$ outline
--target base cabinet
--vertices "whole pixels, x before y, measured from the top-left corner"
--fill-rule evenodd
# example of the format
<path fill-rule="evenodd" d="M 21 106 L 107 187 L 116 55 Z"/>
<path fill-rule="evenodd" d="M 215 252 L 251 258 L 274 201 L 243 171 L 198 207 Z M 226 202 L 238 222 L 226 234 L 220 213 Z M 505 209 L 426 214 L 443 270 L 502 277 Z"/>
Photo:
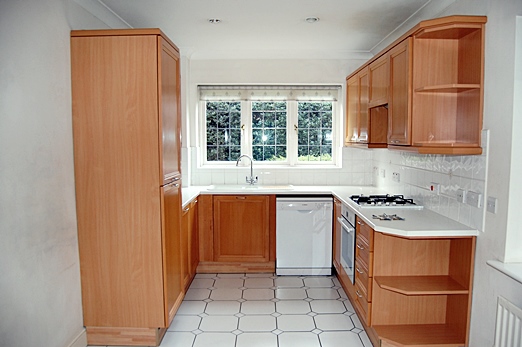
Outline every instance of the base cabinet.
<path fill-rule="evenodd" d="M 200 210 L 202 215 L 199 219 L 200 255 L 200 261 L 197 272 L 266 272 L 275 271 L 275 196 L 269 195 L 214 195 L 214 196 L 200 196 Z"/>
<path fill-rule="evenodd" d="M 196 273 L 196 270 L 199 259 L 198 239 L 197 218 L 197 200 L 195 199 L 187 204 L 182 210 L 181 225 L 181 262 L 182 284 L 182 288 L 187 291 Z"/>

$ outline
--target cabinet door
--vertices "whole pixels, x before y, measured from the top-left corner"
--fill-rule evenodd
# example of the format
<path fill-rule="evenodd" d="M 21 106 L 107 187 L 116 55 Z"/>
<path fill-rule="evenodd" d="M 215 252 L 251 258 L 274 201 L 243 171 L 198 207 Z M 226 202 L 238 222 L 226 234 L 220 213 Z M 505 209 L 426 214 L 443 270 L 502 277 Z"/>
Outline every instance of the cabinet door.
<path fill-rule="evenodd" d="M 346 144 L 354 142 L 357 142 L 358 136 L 358 128 L 357 119 L 359 103 L 359 81 L 356 75 L 347 80 L 346 85 L 347 94 L 346 98 L 347 108 L 346 106 L 345 133 L 345 142 Z"/>
<path fill-rule="evenodd" d="M 370 82 L 369 97 L 369 107 L 373 107 L 381 105 L 388 103 L 389 70 L 388 59 L 388 55 L 386 54 L 373 62 L 369 66 L 369 78 Z"/>
<path fill-rule="evenodd" d="M 198 200 L 195 200 L 191 205 L 189 213 L 190 222 L 189 235 L 189 274 L 192 279 L 195 276 L 197 267 L 199 262 L 199 253 L 198 220 Z"/>
<path fill-rule="evenodd" d="M 407 38 L 392 49 L 389 54 L 390 78 L 389 99 L 388 144 L 395 145 L 411 145 L 411 117 L 412 69 L 412 61 L 411 38 Z"/>
<path fill-rule="evenodd" d="M 160 101 L 160 113 L 162 126 L 160 140 L 162 143 L 162 147 L 163 179 L 164 185 L 171 176 L 180 175 L 180 150 L 181 146 L 180 133 L 180 116 L 181 112 L 180 105 L 180 73 L 179 54 L 170 44 L 159 36 L 158 41 L 160 64 L 160 68 L 158 81 L 161 92 Z"/>
<path fill-rule="evenodd" d="M 341 247 L 341 238 L 342 228 L 338 218 L 341 217 L 341 203 L 338 199 L 334 199 L 334 218 L 333 241 L 333 264 L 338 274 L 340 273 L 341 263 L 340 257 Z"/>
<path fill-rule="evenodd" d="M 269 210 L 269 196 L 243 195 L 241 196 L 214 196 L 214 261 L 223 262 L 269 262 L 270 239 L 269 224 L 270 219 Z"/>
<path fill-rule="evenodd" d="M 368 68 L 365 68 L 357 75 L 359 80 L 359 107 L 358 114 L 358 138 L 357 142 L 367 143 L 369 135 L 368 136 L 369 131 L 368 127 L 369 123 L 369 113 L 368 109 L 369 101 L 369 79 Z"/>
<path fill-rule="evenodd" d="M 183 290 L 187 290 L 190 282 L 190 246 L 191 220 L 190 212 L 191 208 L 191 204 L 182 209 L 181 224 L 181 231 L 180 235 L 181 249 L 181 282 Z"/>
<path fill-rule="evenodd" d="M 165 311 L 167 326 L 169 326 L 182 300 L 181 253 L 180 237 L 181 221 L 181 185 L 178 183 L 173 183 L 163 188 L 163 220 L 164 256 L 165 298 Z"/>

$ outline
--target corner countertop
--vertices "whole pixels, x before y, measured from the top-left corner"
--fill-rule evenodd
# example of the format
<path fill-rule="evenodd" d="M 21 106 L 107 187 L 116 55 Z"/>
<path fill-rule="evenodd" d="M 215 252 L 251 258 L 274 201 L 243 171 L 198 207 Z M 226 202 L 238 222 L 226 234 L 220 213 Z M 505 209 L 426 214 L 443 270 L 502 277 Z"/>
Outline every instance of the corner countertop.
<path fill-rule="evenodd" d="M 362 219 L 377 232 L 409 238 L 428 237 L 462 237 L 478 235 L 478 230 L 467 226 L 427 209 L 389 208 L 361 208 L 350 199 L 350 195 L 365 194 L 385 194 L 384 190 L 369 186 L 293 186 L 291 190 L 273 190 L 267 189 L 239 191 L 213 190 L 208 186 L 193 186 L 182 188 L 182 202 L 183 208 L 200 194 L 228 195 L 233 194 L 251 194 L 264 195 L 268 194 L 285 195 L 312 195 L 331 194 L 351 209 Z M 389 214 L 396 214 L 406 220 L 388 221 L 373 219 L 372 215 L 379 215 L 384 213 Z"/>

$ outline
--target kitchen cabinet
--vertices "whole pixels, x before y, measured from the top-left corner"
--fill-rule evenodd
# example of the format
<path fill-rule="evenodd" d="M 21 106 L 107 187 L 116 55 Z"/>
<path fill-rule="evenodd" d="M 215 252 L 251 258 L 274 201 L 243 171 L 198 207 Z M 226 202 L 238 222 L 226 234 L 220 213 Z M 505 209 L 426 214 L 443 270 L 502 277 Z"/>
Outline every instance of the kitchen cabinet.
<path fill-rule="evenodd" d="M 368 107 L 371 108 L 377 106 L 388 104 L 389 71 L 389 66 L 388 55 L 384 54 L 378 59 L 369 64 L 368 73 L 369 71 L 369 80 L 370 84 L 369 89 L 369 102 Z"/>
<path fill-rule="evenodd" d="M 389 105 L 388 132 L 387 143 L 391 145 L 411 145 L 411 130 L 412 118 L 411 114 L 412 106 L 411 100 L 412 82 L 412 59 L 411 38 L 407 38 L 391 49 L 388 55 L 390 72 Z"/>
<path fill-rule="evenodd" d="M 413 151 L 423 154 L 472 155 L 481 153 L 481 140 L 484 80 L 484 43 L 486 16 L 450 16 L 421 22 L 377 55 L 347 78 L 347 123 L 345 144 L 369 143 L 369 147 L 378 147 L 380 131 L 387 126 L 387 143 L 389 149 Z M 388 115 L 386 123 L 383 109 L 380 113 L 372 112 L 372 108 L 385 102 L 383 89 L 379 87 L 385 75 L 385 69 L 389 75 L 388 104 Z M 369 70 L 369 101 L 364 100 L 366 80 Z M 362 132 L 356 118 L 368 119 L 369 123 L 365 123 Z M 364 104 L 370 109 L 364 110 Z M 364 129 L 368 130 L 366 138 Z M 388 62 L 386 69 L 384 61 Z"/>
<path fill-rule="evenodd" d="M 275 195 L 207 195 L 200 197 L 200 209 L 201 215 L 199 219 L 200 261 L 197 272 L 268 272 L 275 271 Z"/>
<path fill-rule="evenodd" d="M 362 222 L 357 225 L 356 295 L 354 306 L 370 337 L 374 344 L 390 346 L 468 346 L 468 341 L 473 275 L 475 237 L 406 238 L 376 232 Z"/>
<path fill-rule="evenodd" d="M 359 312 L 362 319 L 368 327 L 371 323 L 372 305 L 372 283 L 373 261 L 373 238 L 374 230 L 359 218 L 357 218 L 356 227 L 356 258 L 355 267 L 355 305 Z"/>
<path fill-rule="evenodd" d="M 368 148 L 373 148 L 386 147 L 386 137 L 387 111 L 385 107 L 369 108 L 370 86 L 370 69 L 366 67 L 353 76 L 347 79 L 346 86 L 347 93 L 346 122 L 346 131 L 345 145 L 358 146 Z M 378 83 L 378 79 L 382 77 L 382 66 L 379 66 L 371 72 L 377 77 L 375 94 L 375 103 L 379 104 L 378 97 L 382 102 L 384 97 L 383 85 Z"/>
<path fill-rule="evenodd" d="M 197 199 L 190 202 L 182 209 L 181 244 L 182 287 L 185 291 L 188 290 L 189 286 L 195 275 L 199 259 L 198 256 L 199 252 L 198 239 L 197 216 Z"/>
<path fill-rule="evenodd" d="M 333 258 L 333 265 L 338 275 L 341 273 L 341 240 L 342 228 L 338 218 L 342 218 L 341 213 L 342 203 L 338 199 L 334 197 L 333 202 L 334 200 L 334 208 L 333 231 L 333 238 L 332 236 L 333 244 L 333 248 L 332 252 Z"/>
<path fill-rule="evenodd" d="M 158 29 L 140 30 L 121 30 L 71 31 L 72 96 L 76 194 L 83 313 L 88 345 L 158 345 L 183 298 L 181 282 L 180 233 L 181 198 L 179 167 L 179 80 L 179 52 L 175 45 Z"/>

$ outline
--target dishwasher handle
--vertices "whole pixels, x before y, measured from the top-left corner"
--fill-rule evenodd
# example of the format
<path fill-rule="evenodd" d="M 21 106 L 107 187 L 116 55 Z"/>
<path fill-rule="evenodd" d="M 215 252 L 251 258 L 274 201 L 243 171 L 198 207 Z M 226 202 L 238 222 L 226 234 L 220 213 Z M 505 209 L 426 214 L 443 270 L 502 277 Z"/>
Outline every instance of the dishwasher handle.
<path fill-rule="evenodd" d="M 303 212 L 307 212 L 320 210 L 327 209 L 331 210 L 333 208 L 332 203 L 318 202 L 309 202 L 311 203 L 301 202 L 296 203 L 290 202 L 278 202 L 277 205 L 277 210 L 298 211 Z"/>

